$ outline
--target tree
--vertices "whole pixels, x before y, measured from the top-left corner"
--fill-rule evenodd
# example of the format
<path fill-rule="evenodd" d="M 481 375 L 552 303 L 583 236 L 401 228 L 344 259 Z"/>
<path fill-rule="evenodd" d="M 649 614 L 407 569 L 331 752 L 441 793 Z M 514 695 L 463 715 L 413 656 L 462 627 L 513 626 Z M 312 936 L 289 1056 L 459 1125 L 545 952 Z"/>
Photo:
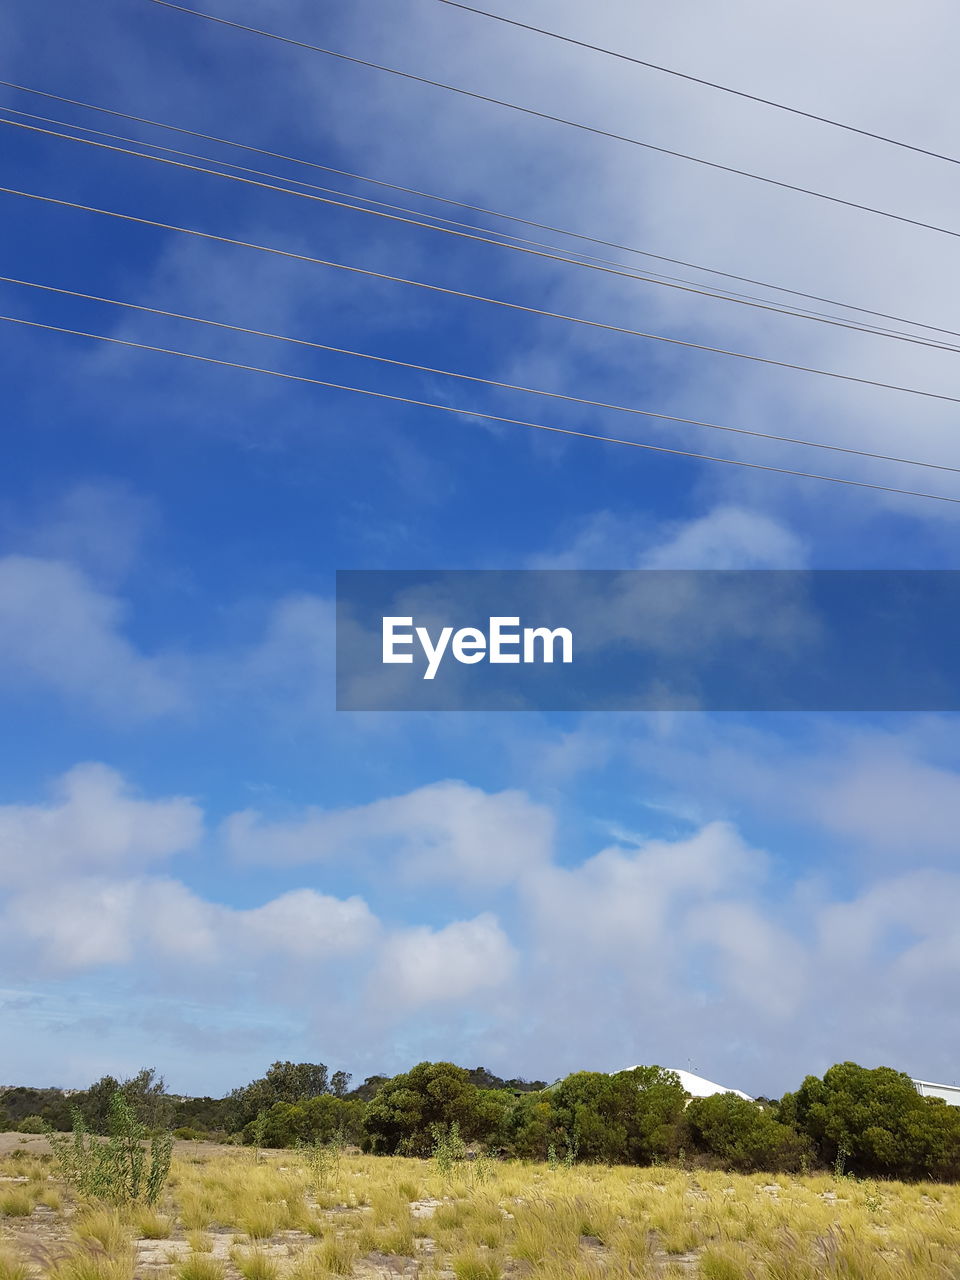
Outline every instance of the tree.
<path fill-rule="evenodd" d="M 363 1083 L 355 1088 L 347 1095 L 351 1098 L 358 1099 L 364 1102 L 370 1101 L 379 1091 L 381 1087 L 389 1081 L 390 1077 L 379 1075 L 373 1075 L 366 1078 Z"/>
<path fill-rule="evenodd" d="M 395 1076 L 382 1085 L 368 1106 L 364 1123 L 364 1148 L 378 1154 L 403 1154 L 425 1156 L 431 1152 L 436 1126 L 447 1130 L 456 1122 L 465 1141 L 498 1142 L 503 1138 L 508 1113 L 513 1101 L 512 1095 L 493 1090 L 481 1090 L 471 1083 L 466 1070 L 447 1062 L 422 1062 L 408 1072 Z"/>
<path fill-rule="evenodd" d="M 564 1133 L 569 1147 L 575 1149 L 581 1159 L 612 1163 L 648 1163 L 655 1158 L 674 1154 L 678 1146 L 678 1127 L 686 1101 L 686 1094 L 677 1074 L 652 1065 L 612 1074 L 580 1072 L 567 1077 L 552 1089 L 552 1101 L 559 1129 Z"/>
<path fill-rule="evenodd" d="M 791 1172 L 800 1169 L 812 1153 L 812 1144 L 808 1138 L 800 1135 L 792 1125 L 781 1123 L 772 1111 L 730 1093 L 720 1093 L 709 1097 L 694 1099 L 684 1112 L 684 1127 L 694 1148 L 716 1159 L 723 1168 L 743 1172 L 765 1171 L 774 1172 Z"/>
<path fill-rule="evenodd" d="M 473 1084 L 482 1089 L 505 1090 L 515 1093 L 539 1091 L 546 1087 L 546 1082 L 540 1081 L 527 1081 L 521 1078 L 505 1079 L 495 1075 L 483 1067 L 478 1067 L 468 1071 L 468 1077 Z"/>
<path fill-rule="evenodd" d="M 120 1088 L 120 1082 L 111 1075 L 105 1075 L 93 1083 L 83 1094 L 78 1096 L 77 1103 L 85 1123 L 93 1133 L 102 1135 L 108 1132 L 113 1097 Z"/>
<path fill-rule="evenodd" d="M 121 1090 L 139 1122 L 151 1130 L 169 1127 L 173 1112 L 173 1103 L 167 1093 L 164 1078 L 157 1075 L 155 1068 L 143 1068 L 138 1074 L 122 1083 Z"/>
<path fill-rule="evenodd" d="M 5 1124 L 14 1130 L 26 1117 L 39 1116 L 55 1130 L 68 1131 L 72 1125 L 71 1104 L 59 1088 L 34 1088 L 17 1086 L 8 1088 L 0 1093 L 0 1129 Z"/>
<path fill-rule="evenodd" d="M 276 1103 L 298 1103 L 329 1092 L 328 1068 L 323 1064 L 295 1063 L 288 1061 L 277 1061 L 270 1066 L 264 1076 L 231 1093 L 228 1111 L 232 1127 L 239 1130 L 243 1128 L 261 1112 L 269 1110 Z"/>
<path fill-rule="evenodd" d="M 134 1076 L 122 1082 L 110 1075 L 103 1076 L 76 1099 L 86 1125 L 96 1134 L 107 1134 L 110 1128 L 114 1096 L 119 1089 L 130 1106 L 138 1122 L 153 1130 L 168 1127 L 173 1113 L 173 1103 L 167 1094 L 163 1078 L 158 1076 L 154 1068 L 143 1068 Z"/>
<path fill-rule="evenodd" d="M 840 1158 L 850 1170 L 865 1176 L 918 1177 L 952 1177 L 960 1167 L 960 1112 L 936 1099 L 922 1098 L 907 1075 L 888 1067 L 869 1069 L 848 1061 L 829 1068 L 821 1079 L 808 1075 L 797 1092 L 782 1099 L 780 1119 L 792 1122 L 813 1141 L 822 1160 L 833 1165 Z"/>
<path fill-rule="evenodd" d="M 564 1146 L 569 1147 L 567 1136 L 562 1130 L 551 1095 L 544 1093 L 524 1092 L 515 1102 L 509 1114 L 507 1126 L 507 1143 L 513 1154 L 522 1159 L 541 1160 L 547 1159 L 551 1146 L 565 1154 Z"/>
<path fill-rule="evenodd" d="M 335 1097 L 343 1099 L 347 1095 L 351 1078 L 351 1074 L 342 1070 L 339 1070 L 333 1073 L 330 1082 L 331 1091 Z"/>
<path fill-rule="evenodd" d="M 244 1141 L 254 1141 L 254 1125 L 261 1125 L 258 1136 L 263 1146 L 274 1148 L 291 1147 L 301 1143 L 329 1143 L 340 1137 L 348 1142 L 357 1142 L 362 1138 L 365 1106 L 359 1101 L 340 1098 L 330 1094 L 325 1094 L 297 1103 L 277 1102 L 244 1128 Z"/>

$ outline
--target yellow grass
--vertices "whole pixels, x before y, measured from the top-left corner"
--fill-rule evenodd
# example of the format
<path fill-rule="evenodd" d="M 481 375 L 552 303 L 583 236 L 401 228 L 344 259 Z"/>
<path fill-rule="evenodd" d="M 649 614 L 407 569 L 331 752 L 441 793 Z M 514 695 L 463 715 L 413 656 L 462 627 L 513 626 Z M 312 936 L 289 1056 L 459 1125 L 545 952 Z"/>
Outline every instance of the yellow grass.
<path fill-rule="evenodd" d="M 257 1162 L 245 1150 L 215 1155 L 198 1146 L 188 1159 L 176 1159 L 170 1184 L 157 1210 L 132 1207 L 122 1212 L 82 1203 L 49 1179 L 49 1167 L 0 1160 L 0 1174 L 27 1180 L 0 1183 L 0 1203 L 26 1213 L 39 1201 L 51 1207 L 42 1217 L 44 1231 L 57 1224 L 59 1247 L 49 1248 L 40 1233 L 41 1216 L 8 1218 L 7 1239 L 0 1239 L 0 1280 L 47 1276 L 54 1280 L 128 1280 L 141 1273 L 131 1240 L 170 1240 L 170 1263 L 149 1275 L 176 1280 L 327 1280 L 334 1276 L 371 1276 L 389 1254 L 399 1269 L 415 1258 L 422 1280 L 446 1274 L 460 1280 L 490 1280 L 519 1275 L 535 1280 L 807 1280 L 956 1280 L 960 1273 L 960 1187 L 860 1181 L 823 1175 L 774 1178 L 664 1167 L 640 1169 L 585 1166 L 557 1170 L 522 1162 L 493 1163 L 479 1180 L 468 1161 L 441 1175 L 429 1161 L 344 1155 L 332 1184 L 320 1190 L 303 1157 L 295 1151 L 268 1152 Z M 215 1256 L 209 1251 L 225 1232 L 229 1238 Z"/>

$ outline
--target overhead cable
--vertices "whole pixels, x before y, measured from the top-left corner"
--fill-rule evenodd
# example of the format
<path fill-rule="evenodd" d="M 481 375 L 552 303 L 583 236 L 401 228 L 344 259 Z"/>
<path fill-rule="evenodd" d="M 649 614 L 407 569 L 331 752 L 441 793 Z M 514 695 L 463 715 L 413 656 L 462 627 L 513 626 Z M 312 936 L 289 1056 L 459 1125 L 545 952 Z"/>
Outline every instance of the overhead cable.
<path fill-rule="evenodd" d="M 960 498 L 764 464 L 711 455 L 638 441 L 618 438 L 466 408 L 458 407 L 276 370 L 179 350 L 1 314 L 0 321 L 49 332 L 100 341 L 119 346 L 183 358 L 209 365 L 265 375 L 300 384 L 317 386 L 374 398 L 378 400 L 435 410 L 467 419 L 477 419 L 565 436 L 702 461 L 718 463 L 845 486 L 960 505 Z"/>
<path fill-rule="evenodd" d="M 202 10 L 174 3 L 170 0 L 148 0 L 148 2 L 223 26 L 259 36 L 304 50 L 317 53 L 489 104 L 504 108 L 590 134 L 637 147 L 768 185 L 954 238 L 960 238 L 960 231 L 809 188 L 648 142 L 633 137 L 433 79 L 253 26 L 226 19 Z"/>
<path fill-rule="evenodd" d="M 951 403 L 960 403 L 960 397 L 780 360 L 646 332 L 619 325 L 594 320 L 395 275 L 349 264 L 191 228 L 11 187 L 0 186 L 0 192 L 56 206 L 95 214 L 228 245 L 249 249 L 292 260 L 312 263 L 361 276 L 422 289 L 445 296 L 501 307 L 518 313 L 558 320 L 602 331 L 664 343 L 676 347 L 732 357 L 767 366 L 787 369 Z"/>

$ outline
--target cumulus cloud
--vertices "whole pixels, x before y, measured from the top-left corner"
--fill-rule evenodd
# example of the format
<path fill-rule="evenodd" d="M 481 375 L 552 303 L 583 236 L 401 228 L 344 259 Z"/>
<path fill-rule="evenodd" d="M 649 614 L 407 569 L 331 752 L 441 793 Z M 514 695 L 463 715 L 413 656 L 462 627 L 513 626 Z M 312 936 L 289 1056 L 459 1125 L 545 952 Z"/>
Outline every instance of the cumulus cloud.
<path fill-rule="evenodd" d="M 119 598 L 97 589 L 79 569 L 62 562 L 12 554 L 0 560 L 0 682 L 8 686 L 31 685 L 57 693 L 120 720 L 138 720 L 181 709 L 185 693 L 175 676 L 160 659 L 141 654 L 123 633 L 125 609 Z"/>
<path fill-rule="evenodd" d="M 237 860 L 272 865 L 294 865 L 373 853 L 392 857 L 394 873 L 415 882 L 450 881 L 468 886 L 487 887 L 510 882 L 530 866 L 542 863 L 550 856 L 554 834 L 554 815 L 520 791 L 506 791 L 491 795 L 459 781 L 446 781 L 420 788 L 406 795 L 377 800 L 369 804 L 341 810 L 314 810 L 288 821 L 271 821 L 252 809 L 234 814 L 224 821 L 220 834 L 226 848 Z"/>
<path fill-rule="evenodd" d="M 283 1009 L 303 1022 L 303 1035 L 331 1035 L 364 1061 L 401 1066 L 385 1037 L 400 1034 L 407 1052 L 476 1057 L 493 1044 L 499 1057 L 491 1065 L 549 1074 L 585 1065 L 613 1068 L 639 1059 L 683 1065 L 692 1053 L 702 1068 L 758 1092 L 793 1085 L 796 1061 L 814 1070 L 843 1055 L 903 1065 L 909 1055 L 923 1056 L 927 1075 L 943 1070 L 944 1051 L 932 1034 L 917 1034 L 909 1011 L 919 1004 L 930 1027 L 950 1009 L 960 970 L 955 921 L 960 905 L 960 875 L 946 870 L 867 875 L 854 889 L 811 892 L 784 858 L 758 848 L 733 823 L 713 821 L 671 838 L 634 837 L 579 859 L 560 858 L 552 811 L 520 792 L 488 794 L 452 781 L 332 814 L 308 814 L 284 832 L 246 814 L 227 822 L 220 835 L 238 854 L 261 859 L 282 848 L 293 865 L 310 864 L 310 878 L 326 875 L 323 858 L 338 860 L 336 879 L 381 892 L 403 882 L 384 878 L 382 863 L 343 856 L 386 841 L 419 868 L 403 920 L 378 918 L 359 891 L 342 895 L 304 884 L 245 907 L 223 900 L 228 894 L 182 882 L 156 865 L 205 843 L 203 816 L 195 802 L 181 798 L 143 799 L 109 768 L 88 764 L 64 776 L 50 805 L 0 806 L 0 859 L 7 895 L 0 905 L 0 952 L 7 972 L 53 981 L 116 975 L 174 1001 L 202 991 L 209 1008 Z M 499 912 L 450 919 L 432 890 L 444 870 L 466 886 L 500 886 Z M 109 1026 L 121 1007 L 109 999 L 98 1017 Z M 35 1017 L 11 1005 L 0 1018 Z"/>
<path fill-rule="evenodd" d="M 820 777 L 811 788 L 816 814 L 823 825 L 844 836 L 866 843 L 871 850 L 913 859 L 918 854 L 954 857 L 960 810 L 960 774 L 913 755 L 906 743 L 892 738 L 855 738 L 837 768 L 829 770 L 822 764 L 816 769 Z"/>
<path fill-rule="evenodd" d="M 179 797 L 154 801 L 140 798 L 116 771 L 104 765 L 94 763 L 75 766 L 56 783 L 53 802 L 46 805 L 0 805 L 0 885 L 42 882 L 47 887 L 58 879 L 114 872 L 128 873 L 196 847 L 202 832 L 202 812 L 193 800 Z"/>
<path fill-rule="evenodd" d="M 808 557 L 806 542 L 785 523 L 761 511 L 723 503 L 702 516 L 659 524 L 642 515 L 624 515 L 605 510 L 592 514 L 573 531 L 567 544 L 533 556 L 530 567 L 566 569 L 703 569 L 804 568 Z"/>
<path fill-rule="evenodd" d="M 511 976 L 516 959 L 514 950 L 495 917 L 485 913 L 469 921 L 455 921 L 438 930 L 422 926 L 396 932 L 386 943 L 376 984 L 379 999 L 397 1002 L 410 1009 L 429 1004 L 466 1000 L 500 986 Z"/>
<path fill-rule="evenodd" d="M 283 951 L 305 960 L 363 950 L 376 941 L 380 925 L 364 901 L 356 896 L 342 900 L 307 889 L 300 889 L 286 893 L 257 908 L 232 913 L 230 923 L 240 948 L 251 947 L 260 952 Z"/>

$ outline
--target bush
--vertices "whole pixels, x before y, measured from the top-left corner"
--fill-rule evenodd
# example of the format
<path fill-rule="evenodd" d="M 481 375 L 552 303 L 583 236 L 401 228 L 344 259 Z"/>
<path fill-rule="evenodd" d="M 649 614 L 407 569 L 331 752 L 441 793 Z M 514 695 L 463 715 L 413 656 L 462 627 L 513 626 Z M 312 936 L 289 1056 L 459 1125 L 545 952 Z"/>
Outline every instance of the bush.
<path fill-rule="evenodd" d="M 437 1125 L 447 1132 L 455 1122 L 464 1141 L 498 1144 L 505 1133 L 509 1113 L 514 1103 L 513 1095 L 502 1091 L 478 1088 L 471 1083 L 467 1070 L 446 1062 L 424 1063 L 384 1083 L 367 1107 L 364 1123 L 363 1149 L 379 1154 L 431 1155 Z"/>
<path fill-rule="evenodd" d="M 848 1062 L 831 1066 L 821 1079 L 809 1075 L 795 1095 L 785 1095 L 781 1105 L 781 1119 L 789 1120 L 814 1143 L 822 1161 L 864 1176 L 949 1179 L 960 1177 L 960 1109 L 947 1106 L 939 1099 L 921 1098 L 908 1075 L 885 1067 L 870 1069 Z"/>
<path fill-rule="evenodd" d="M 579 1072 L 564 1079 L 552 1091 L 552 1106 L 556 1124 L 567 1150 L 575 1152 L 580 1159 L 595 1162 L 645 1164 L 676 1153 L 679 1147 L 679 1125 L 687 1098 L 678 1076 L 657 1066 L 639 1067 L 610 1075 L 593 1072 Z"/>
<path fill-rule="evenodd" d="M 713 1158 L 725 1168 L 742 1172 L 794 1172 L 805 1166 L 813 1154 L 812 1142 L 790 1125 L 780 1122 L 771 1111 L 731 1093 L 721 1093 L 706 1098 L 694 1099 L 684 1113 L 684 1127 L 694 1148 Z"/>
<path fill-rule="evenodd" d="M 73 1136 L 59 1135 L 48 1129 L 48 1136 L 62 1177 L 84 1195 L 121 1204 L 142 1200 L 151 1205 L 156 1203 L 168 1177 L 171 1157 L 172 1135 L 166 1130 L 153 1134 L 147 1144 L 145 1128 L 136 1118 L 122 1090 L 117 1088 L 111 1101 L 108 1140 L 101 1141 L 90 1133 L 80 1110 L 75 1110 Z"/>
<path fill-rule="evenodd" d="M 32 1115 L 24 1118 L 17 1127 L 17 1132 L 24 1134 L 42 1134 L 46 1132 L 47 1127 L 43 1119 L 37 1115 Z"/>
<path fill-rule="evenodd" d="M 297 1103 L 278 1102 L 262 1112 L 243 1129 L 243 1140 L 249 1144 L 274 1148 L 292 1147 L 302 1143 L 330 1143 L 339 1137 L 348 1142 L 359 1142 L 363 1133 L 364 1104 L 356 1100 L 338 1098 L 328 1093 Z"/>

